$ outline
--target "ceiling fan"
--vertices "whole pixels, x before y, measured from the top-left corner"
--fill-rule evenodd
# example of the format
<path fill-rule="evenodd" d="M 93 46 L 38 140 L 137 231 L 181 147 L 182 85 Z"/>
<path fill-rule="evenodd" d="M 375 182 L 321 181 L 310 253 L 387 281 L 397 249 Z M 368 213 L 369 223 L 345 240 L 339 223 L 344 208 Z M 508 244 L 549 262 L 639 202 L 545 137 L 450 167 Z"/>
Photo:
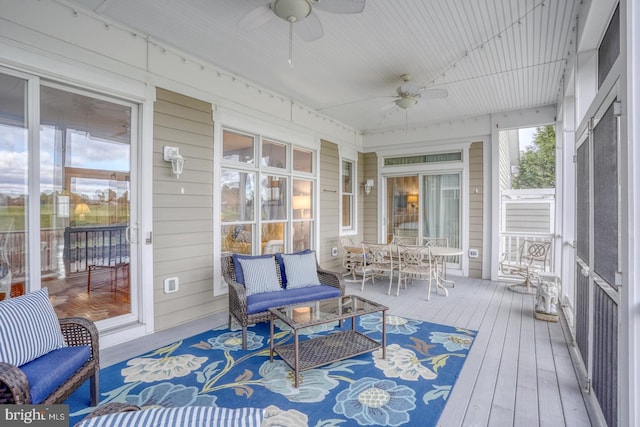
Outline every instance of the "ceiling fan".
<path fill-rule="evenodd" d="M 238 23 L 239 27 L 245 29 L 255 29 L 266 23 L 276 16 L 289 23 L 289 63 L 292 64 L 292 40 L 294 31 L 304 40 L 308 42 L 319 39 L 323 36 L 323 27 L 313 8 L 328 12 L 340 14 L 352 14 L 361 13 L 364 9 L 366 0 L 270 0 L 269 2 L 247 13 Z"/>
<path fill-rule="evenodd" d="M 448 93 L 446 89 L 429 89 L 423 86 L 421 86 L 412 81 L 412 74 L 403 74 L 401 77 L 404 83 L 396 89 L 397 95 L 393 101 L 381 107 L 381 111 L 386 112 L 397 107 L 403 110 L 406 110 L 411 108 L 417 104 L 419 98 L 430 99 L 434 99 L 447 97 Z"/>

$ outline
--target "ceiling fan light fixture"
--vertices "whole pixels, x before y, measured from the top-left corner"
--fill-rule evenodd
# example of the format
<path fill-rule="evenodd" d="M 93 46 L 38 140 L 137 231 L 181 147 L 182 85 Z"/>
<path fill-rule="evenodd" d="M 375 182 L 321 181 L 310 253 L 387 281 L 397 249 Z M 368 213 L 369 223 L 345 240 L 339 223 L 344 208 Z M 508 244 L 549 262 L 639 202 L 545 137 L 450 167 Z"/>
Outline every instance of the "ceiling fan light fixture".
<path fill-rule="evenodd" d="M 308 0 L 274 0 L 272 4 L 272 9 L 275 14 L 282 19 L 291 23 L 300 21 L 307 17 L 312 11 L 312 7 Z"/>
<path fill-rule="evenodd" d="M 413 106 L 417 103 L 417 99 L 413 96 L 405 96 L 401 98 L 396 100 L 395 103 L 398 107 L 405 110 Z"/>

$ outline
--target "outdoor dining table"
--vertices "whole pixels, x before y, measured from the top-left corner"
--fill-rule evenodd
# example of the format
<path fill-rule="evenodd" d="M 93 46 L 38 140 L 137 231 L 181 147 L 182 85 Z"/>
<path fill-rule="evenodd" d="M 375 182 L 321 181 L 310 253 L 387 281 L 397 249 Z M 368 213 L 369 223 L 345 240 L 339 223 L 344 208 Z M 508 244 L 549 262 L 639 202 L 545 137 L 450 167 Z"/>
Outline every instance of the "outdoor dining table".
<path fill-rule="evenodd" d="M 444 285 L 444 283 L 451 283 L 452 286 L 455 286 L 455 282 L 447 279 L 439 269 L 441 268 L 439 266 L 442 262 L 443 270 L 447 267 L 444 264 L 446 258 L 450 256 L 458 256 L 464 253 L 462 249 L 453 247 L 449 247 L 431 246 L 430 249 L 431 254 L 433 257 L 435 262 L 436 278 L 436 289 L 440 288 L 444 290 L 445 296 L 448 296 L 448 291 Z"/>

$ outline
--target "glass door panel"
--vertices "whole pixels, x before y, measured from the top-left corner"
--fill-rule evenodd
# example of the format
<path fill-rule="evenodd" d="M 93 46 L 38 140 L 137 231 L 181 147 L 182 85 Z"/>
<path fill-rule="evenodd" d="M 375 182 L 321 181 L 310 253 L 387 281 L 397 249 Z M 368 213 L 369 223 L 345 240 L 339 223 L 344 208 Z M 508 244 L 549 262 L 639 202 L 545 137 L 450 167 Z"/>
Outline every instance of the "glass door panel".
<path fill-rule="evenodd" d="M 27 287 L 28 255 L 27 251 L 28 231 L 27 211 L 28 205 L 28 163 L 29 155 L 27 109 L 27 96 L 28 80 L 0 73 L 0 300 L 21 295 L 26 292 Z"/>
<path fill-rule="evenodd" d="M 387 204 L 386 213 L 388 220 L 386 241 L 391 242 L 394 235 L 401 237 L 419 237 L 419 203 L 418 205 L 419 184 L 418 175 L 413 176 L 389 177 L 386 180 L 386 196 Z"/>
<path fill-rule="evenodd" d="M 130 273 L 131 248 L 128 237 L 131 220 L 131 141 L 132 107 L 91 96 L 42 85 L 40 92 L 40 201 L 41 221 L 40 240 L 42 287 L 48 287 L 50 296 L 58 315 L 62 317 L 80 315 L 98 321 L 131 313 L 132 277 Z"/>
<path fill-rule="evenodd" d="M 422 211 L 422 223 L 423 237 L 447 238 L 449 247 L 461 248 L 461 232 L 460 173 L 423 176 L 422 197 L 421 207 Z M 449 257 L 449 264 L 460 265 L 459 257 Z"/>

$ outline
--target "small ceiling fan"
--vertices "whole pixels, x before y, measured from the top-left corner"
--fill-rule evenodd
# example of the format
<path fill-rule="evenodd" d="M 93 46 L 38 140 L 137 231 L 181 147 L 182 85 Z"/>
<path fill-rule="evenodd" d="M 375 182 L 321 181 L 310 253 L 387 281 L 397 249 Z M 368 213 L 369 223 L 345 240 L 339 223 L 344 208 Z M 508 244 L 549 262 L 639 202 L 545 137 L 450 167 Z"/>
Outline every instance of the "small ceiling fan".
<path fill-rule="evenodd" d="M 404 83 L 396 89 L 397 95 L 393 101 L 381 107 L 381 111 L 386 112 L 397 107 L 403 110 L 406 110 L 411 108 L 417 104 L 419 98 L 430 99 L 434 99 L 447 97 L 448 93 L 446 89 L 429 89 L 412 82 L 412 74 L 403 74 L 401 77 Z"/>
<path fill-rule="evenodd" d="M 323 27 L 313 8 L 328 12 L 340 14 L 352 14 L 361 13 L 364 9 L 366 0 L 270 0 L 269 2 L 247 13 L 238 23 L 238 27 L 249 30 L 257 28 L 266 23 L 276 16 L 289 23 L 289 63 L 292 64 L 292 41 L 294 32 L 304 40 L 308 42 L 319 39 L 323 36 Z"/>

